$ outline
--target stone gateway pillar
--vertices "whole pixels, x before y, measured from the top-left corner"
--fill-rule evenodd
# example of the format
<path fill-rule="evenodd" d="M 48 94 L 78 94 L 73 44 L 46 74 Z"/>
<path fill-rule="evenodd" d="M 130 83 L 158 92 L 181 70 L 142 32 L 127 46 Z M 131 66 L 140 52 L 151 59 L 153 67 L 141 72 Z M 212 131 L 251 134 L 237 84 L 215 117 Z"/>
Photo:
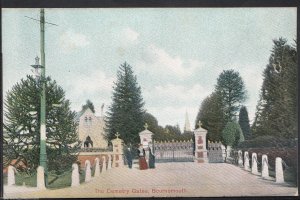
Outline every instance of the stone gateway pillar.
<path fill-rule="evenodd" d="M 148 163 L 149 163 L 149 148 L 150 148 L 152 153 L 154 152 L 153 149 L 153 145 L 152 140 L 153 134 L 152 132 L 148 130 L 148 125 L 146 122 L 144 126 L 145 130 L 143 130 L 143 131 L 139 133 L 140 139 L 140 143 L 141 143 L 146 155 L 145 156 Z"/>
<path fill-rule="evenodd" d="M 195 130 L 194 129 L 195 143 L 195 160 L 193 160 L 197 163 L 208 163 L 207 153 L 206 144 L 206 140 L 207 130 L 202 128 L 201 125 L 202 125 L 200 121 L 199 122 L 199 128 Z"/>
<path fill-rule="evenodd" d="M 120 134 L 119 135 L 117 132 L 116 137 L 118 137 L 112 140 L 111 141 L 113 145 L 113 167 L 120 167 L 124 166 L 123 153 L 123 140 L 119 138 Z"/>

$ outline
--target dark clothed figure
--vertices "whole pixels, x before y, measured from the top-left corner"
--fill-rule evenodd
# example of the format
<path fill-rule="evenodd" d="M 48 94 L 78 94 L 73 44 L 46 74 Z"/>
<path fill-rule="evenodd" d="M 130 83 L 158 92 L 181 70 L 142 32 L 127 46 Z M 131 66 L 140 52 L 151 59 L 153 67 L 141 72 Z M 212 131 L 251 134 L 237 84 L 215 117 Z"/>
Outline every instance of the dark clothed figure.
<path fill-rule="evenodd" d="M 155 167 L 155 157 L 152 152 L 150 147 L 149 150 L 149 167 L 150 169 L 154 169 Z"/>
<path fill-rule="evenodd" d="M 132 166 L 132 155 L 131 150 L 129 147 L 127 150 L 126 148 L 125 154 L 128 165 L 128 166 L 131 170 Z"/>
<path fill-rule="evenodd" d="M 145 151 L 141 145 L 139 149 L 138 148 L 139 158 L 139 168 L 140 170 L 144 170 L 148 169 L 148 167 L 145 157 Z"/>

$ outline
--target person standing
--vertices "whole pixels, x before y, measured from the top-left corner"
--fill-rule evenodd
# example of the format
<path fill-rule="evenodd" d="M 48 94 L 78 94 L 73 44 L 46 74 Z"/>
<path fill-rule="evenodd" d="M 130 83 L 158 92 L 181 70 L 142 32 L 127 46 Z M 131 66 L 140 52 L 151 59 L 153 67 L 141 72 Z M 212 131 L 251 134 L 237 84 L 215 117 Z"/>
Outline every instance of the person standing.
<path fill-rule="evenodd" d="M 130 147 L 128 147 L 125 152 L 126 159 L 128 164 L 128 166 L 131 170 L 132 166 L 132 155 Z"/>
<path fill-rule="evenodd" d="M 148 169 L 148 167 L 145 157 L 145 150 L 143 148 L 142 144 L 140 144 L 139 147 L 138 151 L 139 155 L 139 168 L 140 170 L 144 170 Z"/>
<path fill-rule="evenodd" d="M 155 167 L 155 158 L 154 153 L 153 155 L 150 147 L 149 148 L 149 167 L 150 169 L 154 169 Z"/>

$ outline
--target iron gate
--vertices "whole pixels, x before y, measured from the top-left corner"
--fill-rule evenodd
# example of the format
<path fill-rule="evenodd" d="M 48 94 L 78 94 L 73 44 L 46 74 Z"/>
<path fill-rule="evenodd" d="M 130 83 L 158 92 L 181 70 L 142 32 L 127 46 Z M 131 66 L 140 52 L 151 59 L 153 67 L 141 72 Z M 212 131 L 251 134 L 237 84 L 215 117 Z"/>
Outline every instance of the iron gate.
<path fill-rule="evenodd" d="M 174 140 L 170 141 L 161 142 L 155 141 L 154 144 L 154 153 L 156 162 L 193 162 L 194 160 L 194 144 L 192 140 L 186 141 L 175 141 Z"/>

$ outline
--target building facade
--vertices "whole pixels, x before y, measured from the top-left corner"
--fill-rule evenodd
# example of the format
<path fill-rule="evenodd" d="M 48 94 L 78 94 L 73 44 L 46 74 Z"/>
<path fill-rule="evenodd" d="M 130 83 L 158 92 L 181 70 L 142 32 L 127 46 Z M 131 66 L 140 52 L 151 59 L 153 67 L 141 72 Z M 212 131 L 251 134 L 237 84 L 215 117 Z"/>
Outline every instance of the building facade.
<path fill-rule="evenodd" d="M 78 127 L 79 140 L 82 142 L 82 148 L 103 148 L 103 149 L 108 147 L 108 143 L 106 139 L 104 138 L 105 132 L 105 125 L 104 116 L 97 116 L 90 110 L 92 109 L 87 108 L 86 110 L 81 113 L 78 117 L 79 126 Z"/>

